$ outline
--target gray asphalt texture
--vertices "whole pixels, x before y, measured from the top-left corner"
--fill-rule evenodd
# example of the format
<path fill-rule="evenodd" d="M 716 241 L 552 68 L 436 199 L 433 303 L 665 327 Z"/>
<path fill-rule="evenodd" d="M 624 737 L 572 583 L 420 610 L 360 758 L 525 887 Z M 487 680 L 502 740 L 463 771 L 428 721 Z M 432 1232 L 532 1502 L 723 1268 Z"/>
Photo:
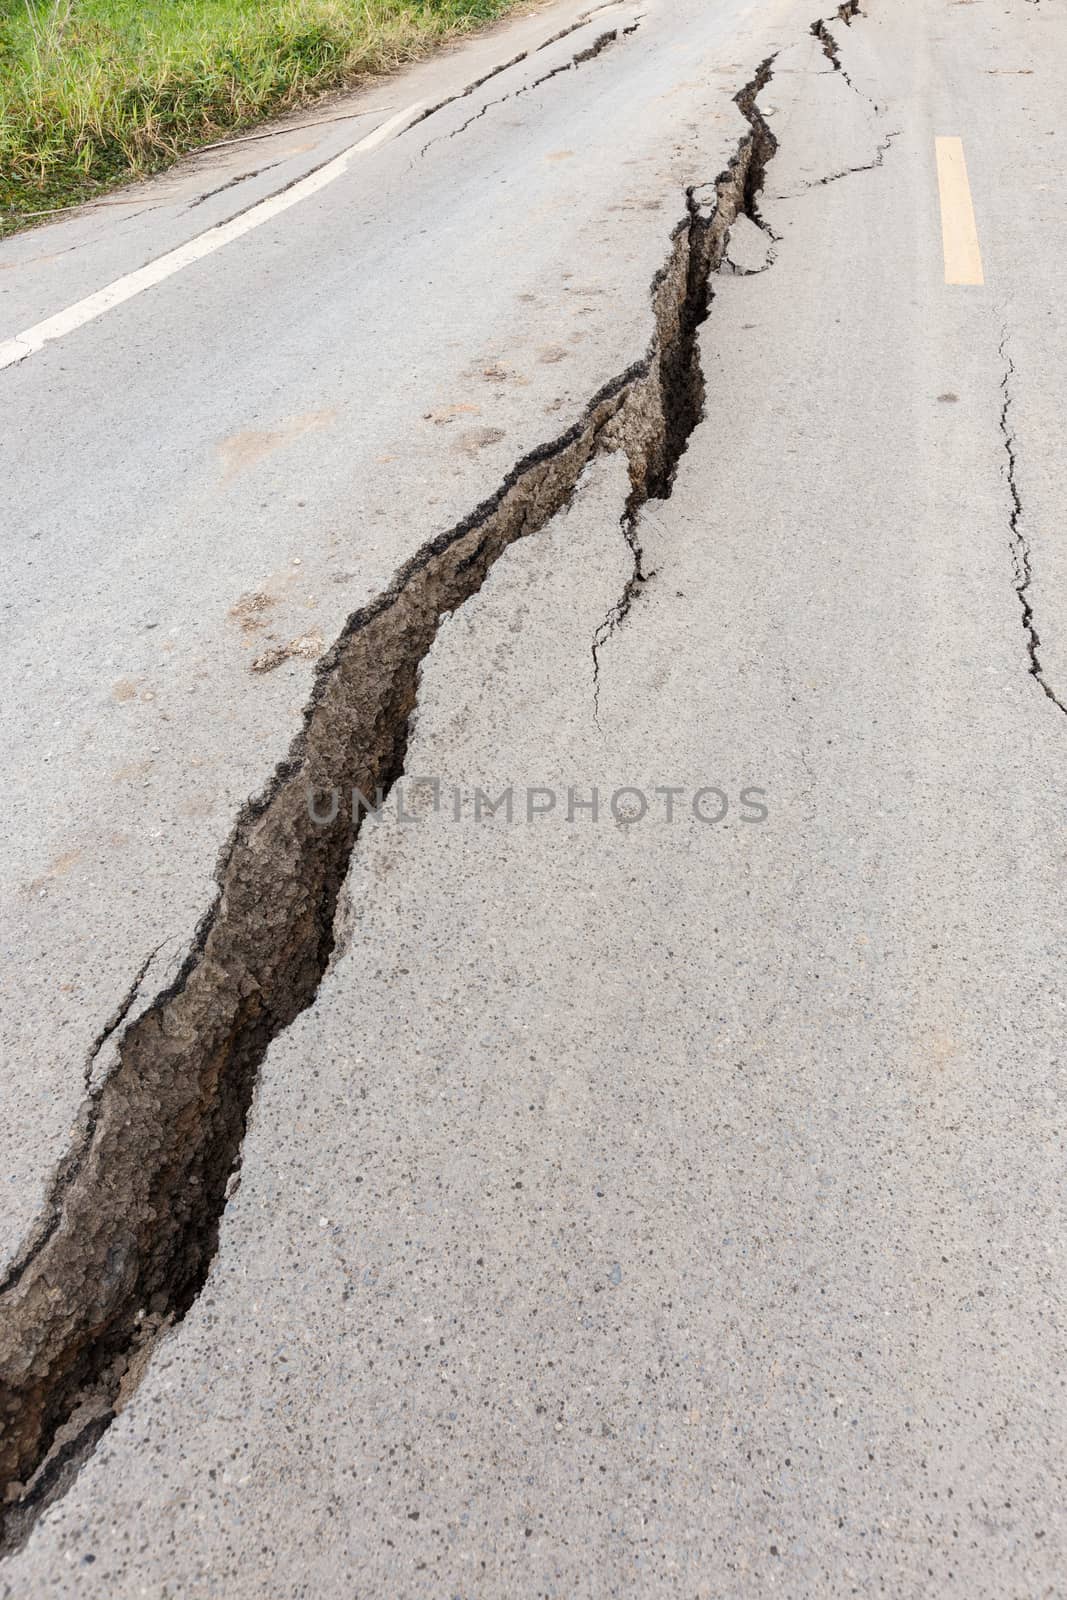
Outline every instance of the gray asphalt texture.
<path fill-rule="evenodd" d="M 256 653 L 317 631 L 324 645 L 420 543 L 464 513 L 647 346 L 650 285 L 692 186 L 716 177 L 745 128 L 729 97 L 776 51 L 760 106 L 779 143 L 758 208 L 774 236 L 738 224 L 699 338 L 706 402 L 669 499 L 649 503 L 633 528 L 647 579 L 615 622 L 634 556 L 619 524 L 629 485 L 620 455 L 595 461 L 567 510 L 502 554 L 481 591 L 443 624 L 423 668 L 403 787 L 358 839 L 318 1000 L 269 1049 L 210 1278 L 72 1484 L 0 1570 L 0 1595 L 96 1597 L 932 1596 L 1026 1600 L 1065 1593 L 1063 1329 L 1064 778 L 1067 770 L 1063 419 L 1067 148 L 1054 87 L 1066 26 L 1051 4 L 884 5 L 831 27 L 844 71 L 835 71 L 796 5 L 711 7 L 650 5 L 635 35 L 426 150 L 431 118 L 311 203 L 0 377 L 18 438 L 9 635 L 8 1039 L 7 1254 L 32 1220 L 83 1094 L 86 1051 L 155 944 L 144 999 L 187 945 L 233 813 L 285 754 L 315 666 L 299 652 L 269 674 L 248 671 Z M 185 236 L 174 194 L 205 178 L 178 169 L 140 233 L 78 218 L 0 247 L 17 302 L 10 332 L 51 311 Z M 985 266 L 984 288 L 944 284 L 933 138 L 964 138 Z M 557 6 L 476 46 L 482 64 L 579 13 Z M 17 264 L 87 228 L 54 292 Z M 479 74 L 460 52 L 428 70 L 460 84 Z M 473 95 L 442 112 L 441 134 L 480 108 Z M 514 819 L 475 806 L 512 789 Z"/>

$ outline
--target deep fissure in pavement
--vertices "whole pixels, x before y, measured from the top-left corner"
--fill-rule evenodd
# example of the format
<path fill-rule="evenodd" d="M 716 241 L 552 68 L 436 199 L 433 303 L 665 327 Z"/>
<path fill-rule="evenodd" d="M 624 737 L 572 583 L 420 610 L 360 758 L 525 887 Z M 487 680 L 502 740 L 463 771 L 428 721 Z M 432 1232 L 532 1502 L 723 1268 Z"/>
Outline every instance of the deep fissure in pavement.
<path fill-rule="evenodd" d="M 838 47 L 824 20 L 820 18 L 811 24 L 811 31 L 814 37 L 819 40 L 824 54 L 831 63 L 834 71 L 843 73 L 846 82 L 850 81 L 842 66 L 839 56 Z"/>
<path fill-rule="evenodd" d="M 333 951 L 335 910 L 363 816 L 343 806 L 329 827 L 313 820 L 309 794 L 385 793 L 402 774 L 421 665 L 442 619 L 478 591 L 497 558 L 509 544 L 539 530 L 568 503 L 586 465 L 600 452 L 624 451 L 632 483 L 626 511 L 631 518 L 650 495 L 665 497 L 704 400 L 696 337 L 730 225 L 739 213 L 752 214 L 764 164 L 775 148 L 754 101 L 770 74 L 769 61 L 736 99 L 750 123 L 705 215 L 689 194 L 684 217 L 672 232 L 667 260 L 651 286 L 655 333 L 644 356 L 594 397 L 572 429 L 519 462 L 492 497 L 409 560 L 384 594 L 352 617 L 320 667 L 302 729 L 264 794 L 246 805 L 219 859 L 217 897 L 174 981 L 118 1037 L 115 1064 L 84 1105 L 76 1139 L 56 1171 L 45 1209 L 0 1289 L 0 1481 L 5 1497 L 4 1549 L 21 1544 L 43 1507 L 66 1488 L 142 1375 L 158 1338 L 184 1316 L 202 1288 L 216 1251 L 219 1223 L 240 1152 L 258 1068 L 271 1041 L 313 1002 Z"/>
<path fill-rule="evenodd" d="M 691 186 L 687 191 L 688 268 L 685 297 L 680 307 L 677 331 L 664 350 L 664 447 L 659 465 L 633 484 L 620 520 L 620 531 L 631 552 L 632 569 L 618 599 L 597 628 L 592 643 L 594 721 L 599 719 L 600 651 L 629 614 L 642 587 L 652 575 L 645 570 L 643 550 L 639 538 L 639 514 L 650 500 L 667 501 L 672 493 L 678 466 L 694 430 L 703 417 L 706 391 L 699 346 L 699 330 L 710 314 L 713 299 L 712 276 L 726 256 L 729 227 L 743 215 L 775 241 L 776 237 L 759 213 L 758 197 L 764 186 L 766 168 L 777 149 L 777 141 L 759 110 L 756 98 L 772 76 L 774 57 L 768 57 L 734 100 L 751 129 L 732 165 L 711 185 Z M 706 214 L 696 196 L 701 188 L 714 187 L 715 204 Z M 716 228 L 726 195 L 731 213 L 727 226 L 716 235 Z"/>

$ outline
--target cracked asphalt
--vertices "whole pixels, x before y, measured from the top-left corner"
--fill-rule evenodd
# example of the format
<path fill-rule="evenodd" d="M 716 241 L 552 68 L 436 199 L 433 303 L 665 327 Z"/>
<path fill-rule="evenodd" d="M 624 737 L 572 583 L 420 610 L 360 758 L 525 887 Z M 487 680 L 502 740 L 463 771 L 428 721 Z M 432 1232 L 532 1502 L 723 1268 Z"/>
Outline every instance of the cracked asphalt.
<path fill-rule="evenodd" d="M 1063 785 L 1067 767 L 1063 421 L 1067 152 L 1055 85 L 1067 28 L 1050 0 L 829 8 L 648 2 L 643 8 L 554 5 L 300 124 L 182 165 L 117 208 L 76 215 L 0 245 L 0 343 L 330 162 L 372 124 L 418 104 L 409 124 L 283 215 L 2 371 L 11 553 L 5 587 L 9 819 L 0 866 L 5 902 L 0 1399 L 8 1439 L 39 1414 L 41 1439 L 7 1474 L 3 1596 L 809 1596 L 1052 1597 L 1064 1593 Z M 289 778 L 323 818 L 343 752 L 375 733 L 385 792 L 306 910 L 330 824 L 283 808 Z M 946 283 L 951 199 L 939 193 L 934 139 L 963 140 L 984 282 Z M 262 1038 L 233 1091 L 236 1024 L 179 1006 L 197 963 L 232 980 Z M 193 1271 L 179 1293 L 137 1267 L 171 1226 Z M 55 1362 L 37 1332 L 71 1306 L 86 1328 Z M 170 1154 L 176 1128 L 208 1152 L 187 1168 Z M 275 876 L 226 876 L 243 851 Z M 205 1066 L 181 1098 L 201 1031 Z M 761 124 L 777 148 L 749 159 Z"/>

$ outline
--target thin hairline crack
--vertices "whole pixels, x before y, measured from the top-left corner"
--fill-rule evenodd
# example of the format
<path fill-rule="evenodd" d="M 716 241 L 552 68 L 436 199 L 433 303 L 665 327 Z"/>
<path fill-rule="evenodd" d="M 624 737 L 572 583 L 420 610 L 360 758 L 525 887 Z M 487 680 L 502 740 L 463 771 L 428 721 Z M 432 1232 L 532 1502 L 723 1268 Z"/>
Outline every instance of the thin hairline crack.
<path fill-rule="evenodd" d="M 459 136 L 491 110 L 529 93 L 553 79 L 595 59 L 616 42 L 635 33 L 642 19 L 638 17 L 631 25 L 621 28 L 612 28 L 599 35 L 590 46 L 578 51 L 568 60 L 508 94 L 486 102 L 475 113 L 453 130 L 436 136 L 424 144 L 419 153 L 420 160 L 437 143 L 450 141 Z"/>
<path fill-rule="evenodd" d="M 404 130 L 405 135 L 424 122 L 449 106 L 469 97 L 488 82 L 520 65 L 531 57 L 586 27 L 602 11 L 612 9 L 617 0 L 607 0 L 607 3 L 588 9 L 571 23 L 537 45 L 521 51 L 506 61 L 499 63 L 456 93 L 431 104 L 414 117 Z M 634 28 L 643 18 L 643 13 L 635 19 Z"/>
<path fill-rule="evenodd" d="M 1003 364 L 1003 374 L 1000 386 L 1002 397 L 999 422 L 1006 458 L 1005 473 L 1011 504 L 1009 519 L 1009 542 L 1014 572 L 1014 588 L 1021 607 L 1030 675 L 1037 681 L 1047 698 L 1067 715 L 1067 705 L 1058 696 L 1047 678 L 1041 659 L 1041 640 L 1036 624 L 1030 592 L 1033 581 L 1032 554 L 1024 528 L 1024 509 L 1018 482 L 1018 448 L 1011 417 L 1014 401 L 1012 382 L 1016 370 L 1008 349 L 1008 333 L 1004 329 L 997 351 Z"/>

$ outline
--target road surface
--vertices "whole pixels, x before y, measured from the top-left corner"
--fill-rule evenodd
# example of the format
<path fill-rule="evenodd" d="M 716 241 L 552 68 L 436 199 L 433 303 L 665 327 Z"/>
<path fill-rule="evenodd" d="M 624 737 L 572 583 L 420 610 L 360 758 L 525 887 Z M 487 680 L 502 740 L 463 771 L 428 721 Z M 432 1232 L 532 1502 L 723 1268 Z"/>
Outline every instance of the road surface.
<path fill-rule="evenodd" d="M 5 906 L 0 1384 L 6 1512 L 0 1595 L 109 1596 L 1058 1596 L 1065 1571 L 1063 1336 L 1064 779 L 1067 774 L 1067 554 L 1062 540 L 1067 139 L 1056 93 L 1067 27 L 1053 0 L 903 0 L 818 15 L 794 3 L 551 5 L 359 96 L 340 99 L 0 246 L 0 359 L 8 532 L 4 593 L 9 820 L 0 860 Z"/>

